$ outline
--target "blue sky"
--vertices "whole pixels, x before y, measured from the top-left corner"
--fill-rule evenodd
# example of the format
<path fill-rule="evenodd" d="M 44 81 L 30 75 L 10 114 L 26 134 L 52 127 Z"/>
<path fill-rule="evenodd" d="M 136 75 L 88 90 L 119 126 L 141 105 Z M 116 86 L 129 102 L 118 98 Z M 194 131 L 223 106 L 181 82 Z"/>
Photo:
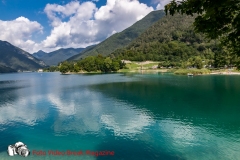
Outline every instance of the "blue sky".
<path fill-rule="evenodd" d="M 71 47 L 78 48 L 87 46 L 98 43 L 115 33 L 123 30 L 139 20 L 153 10 L 162 9 L 164 5 L 168 3 L 171 0 L 88 0 L 42 0 L 35 1 L 33 0 L 0 0 L 0 40 L 7 41 L 31 53 L 41 50 L 48 52 L 61 48 L 66 48 Z"/>

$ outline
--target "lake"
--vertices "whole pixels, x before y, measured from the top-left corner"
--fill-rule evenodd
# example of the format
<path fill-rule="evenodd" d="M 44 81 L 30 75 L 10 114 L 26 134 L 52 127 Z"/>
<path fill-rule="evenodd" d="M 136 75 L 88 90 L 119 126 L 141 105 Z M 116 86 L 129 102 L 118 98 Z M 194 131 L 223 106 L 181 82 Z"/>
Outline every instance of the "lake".
<path fill-rule="evenodd" d="M 214 160 L 240 159 L 240 76 L 220 75 L 212 75 L 188 77 L 169 74 L 95 74 L 61 75 L 57 73 L 16 73 L 12 74 L 0 74 L 0 160 L 7 160 L 24 159 L 20 156 L 9 157 L 7 153 L 7 146 L 20 141 L 24 142 L 32 153 L 26 159 L 43 159 L 47 160 L 72 159 L 93 159 L 142 160 L 149 159 L 180 160 L 201 160 L 205 159 Z"/>

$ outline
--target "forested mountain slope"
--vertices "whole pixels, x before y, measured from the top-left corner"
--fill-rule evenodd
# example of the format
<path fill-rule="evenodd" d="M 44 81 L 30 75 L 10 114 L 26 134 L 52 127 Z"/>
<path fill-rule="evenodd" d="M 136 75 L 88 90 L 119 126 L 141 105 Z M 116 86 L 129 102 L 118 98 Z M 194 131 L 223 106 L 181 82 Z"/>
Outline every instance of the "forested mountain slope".
<path fill-rule="evenodd" d="M 213 65 L 216 62 L 218 66 L 224 64 L 228 57 L 226 56 L 222 56 L 222 50 L 217 46 L 218 42 L 205 39 L 203 34 L 195 33 L 192 26 L 195 17 L 183 15 L 179 15 L 172 16 L 166 16 L 161 19 L 149 28 L 137 38 L 126 47 L 121 49 L 116 50 L 113 54 L 118 57 L 122 59 L 141 61 L 147 60 L 162 61 L 168 63 L 172 63 L 172 65 L 176 65 L 180 66 L 182 62 L 193 61 L 197 58 L 205 61 L 205 64 Z"/>
<path fill-rule="evenodd" d="M 81 54 L 74 56 L 74 58 L 70 58 L 69 60 L 78 60 L 87 56 L 97 55 L 100 54 L 104 56 L 108 55 L 117 49 L 122 48 L 126 46 L 136 38 L 148 28 L 157 21 L 162 18 L 165 14 L 165 12 L 161 10 L 157 10 L 159 11 L 154 11 L 150 13 L 142 19 L 135 23 L 131 26 L 123 31 L 119 33 L 117 33 L 111 36 L 104 41 L 93 47 L 82 52 Z"/>

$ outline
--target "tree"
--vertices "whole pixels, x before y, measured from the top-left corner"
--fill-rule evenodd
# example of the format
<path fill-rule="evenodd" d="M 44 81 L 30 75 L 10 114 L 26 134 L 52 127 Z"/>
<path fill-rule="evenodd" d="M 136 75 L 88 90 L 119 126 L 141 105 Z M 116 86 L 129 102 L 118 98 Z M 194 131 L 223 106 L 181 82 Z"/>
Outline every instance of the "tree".
<path fill-rule="evenodd" d="M 165 10 L 166 14 L 170 13 L 171 16 L 177 13 L 177 12 L 183 14 L 192 15 L 195 13 L 199 15 L 196 18 L 194 23 L 195 31 L 204 33 L 208 38 L 213 39 L 220 39 L 221 45 L 227 47 L 230 52 L 234 54 L 238 54 L 240 56 L 240 0 L 187 0 L 179 1 L 173 0 L 165 6 Z"/>
<path fill-rule="evenodd" d="M 107 57 L 104 61 L 104 70 L 102 71 L 107 72 L 111 71 L 112 63 L 112 61 L 110 57 Z"/>
<path fill-rule="evenodd" d="M 88 72 L 95 71 L 97 71 L 97 67 L 95 61 L 96 57 L 92 56 L 90 56 L 86 58 L 81 61 L 82 68 Z"/>
<path fill-rule="evenodd" d="M 117 61 L 113 61 L 111 66 L 111 70 L 114 71 L 118 71 L 120 69 L 120 65 Z"/>
<path fill-rule="evenodd" d="M 80 68 L 77 64 L 74 64 L 74 72 L 79 72 Z"/>
<path fill-rule="evenodd" d="M 61 73 L 65 73 L 69 71 L 69 63 L 66 61 L 61 64 L 60 65 L 59 70 Z"/>
<path fill-rule="evenodd" d="M 203 66 L 201 57 L 197 56 L 199 57 L 195 57 L 194 64 L 198 69 L 204 68 L 203 67 Z"/>

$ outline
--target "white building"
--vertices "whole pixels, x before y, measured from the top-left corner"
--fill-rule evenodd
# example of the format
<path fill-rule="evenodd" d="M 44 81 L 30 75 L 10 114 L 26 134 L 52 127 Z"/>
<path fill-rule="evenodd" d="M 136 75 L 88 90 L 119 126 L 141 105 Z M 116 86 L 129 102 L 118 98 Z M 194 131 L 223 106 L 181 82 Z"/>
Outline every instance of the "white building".
<path fill-rule="evenodd" d="M 39 69 L 38 72 L 43 72 L 43 69 Z"/>

